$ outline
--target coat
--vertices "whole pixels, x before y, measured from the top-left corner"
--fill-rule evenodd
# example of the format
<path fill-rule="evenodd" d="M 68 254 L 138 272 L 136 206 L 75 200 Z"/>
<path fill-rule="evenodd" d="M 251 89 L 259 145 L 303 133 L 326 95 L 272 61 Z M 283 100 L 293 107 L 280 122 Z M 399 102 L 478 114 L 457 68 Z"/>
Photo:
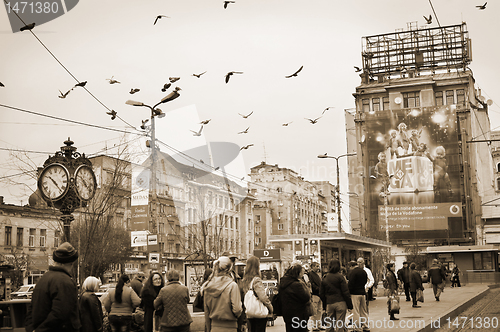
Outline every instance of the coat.
<path fill-rule="evenodd" d="M 63 267 L 57 266 L 50 266 L 48 272 L 46 272 L 38 282 L 36 287 L 33 292 L 32 301 L 32 326 L 37 332 L 54 331 L 80 331 L 81 325 L 78 304 L 78 297 L 76 284 L 69 273 Z"/>
<path fill-rule="evenodd" d="M 436 285 L 440 284 L 444 281 L 446 277 L 444 272 L 442 268 L 438 265 L 437 264 L 433 264 L 429 270 L 428 273 L 429 278 L 429 282 L 433 282 L 431 283 Z"/>
<path fill-rule="evenodd" d="M 162 288 L 160 286 L 156 287 L 155 286 L 151 287 L 143 287 L 141 294 L 141 306 L 144 310 L 144 332 L 152 332 L 153 330 L 154 310 L 155 312 L 154 301 Z M 161 309 L 156 312 L 157 316 L 162 316 Z"/>
<path fill-rule="evenodd" d="M 410 269 L 408 268 L 401 268 L 401 269 L 397 271 L 398 280 L 402 281 L 401 282 L 406 284 L 410 282 Z"/>
<path fill-rule="evenodd" d="M 319 295 L 321 281 L 321 277 L 314 271 L 310 271 L 308 274 L 311 285 L 312 295 L 320 296 Z"/>
<path fill-rule="evenodd" d="M 411 270 L 410 275 L 410 292 L 415 292 L 419 289 L 424 290 L 422 283 L 422 280 L 420 275 L 419 272 L 415 271 L 416 270 Z"/>
<path fill-rule="evenodd" d="M 174 327 L 188 325 L 193 321 L 187 307 L 190 300 L 188 288 L 177 281 L 170 281 L 160 291 L 154 302 L 154 306 L 156 310 L 163 310 L 163 314 L 161 318 L 160 325 L 163 327 Z"/>
<path fill-rule="evenodd" d="M 348 288 L 351 295 L 366 295 L 365 286 L 368 282 L 368 278 L 367 274 L 363 269 L 358 266 L 352 269 L 349 274 Z"/>
<path fill-rule="evenodd" d="M 121 303 L 116 302 L 115 295 L 117 289 L 112 289 L 109 293 L 105 298 L 103 304 L 105 308 L 109 315 L 126 316 L 131 316 L 135 308 L 140 305 L 141 301 L 140 297 L 137 295 L 133 289 L 125 285 L 123 287 L 122 299 Z"/>
<path fill-rule="evenodd" d="M 92 292 L 84 292 L 81 296 L 79 301 L 80 317 L 81 322 L 82 326 L 80 332 L 95 332 L 102 331 L 103 327 L 103 316 L 102 305 L 98 297 Z"/>
<path fill-rule="evenodd" d="M 397 280 L 396 276 L 395 275 L 392 271 L 388 271 L 386 275 L 386 278 L 388 282 L 388 289 L 392 291 L 396 291 L 398 287 Z"/>
<path fill-rule="evenodd" d="M 243 309 L 239 286 L 229 274 L 220 274 L 205 284 L 203 288 L 205 320 L 206 324 L 207 332 L 221 328 L 237 329 L 238 324 L 237 319 L 242 313 Z"/>
<path fill-rule="evenodd" d="M 339 273 L 328 273 L 321 282 L 320 286 L 319 297 L 322 299 L 323 307 L 326 311 L 327 304 L 333 304 L 339 302 L 345 302 L 348 309 L 353 309 L 352 299 L 351 298 L 345 277 Z"/>
<path fill-rule="evenodd" d="M 307 321 L 309 317 L 309 313 L 307 312 L 306 303 L 311 300 L 311 295 L 309 289 L 304 282 L 285 275 L 281 280 L 279 287 L 279 294 L 282 306 L 283 316 L 284 321 L 290 323 L 294 317 L 298 317 L 298 319 Z"/>
<path fill-rule="evenodd" d="M 135 291 L 138 296 L 141 296 L 142 289 L 143 289 L 143 282 L 136 277 L 131 281 L 130 287 Z"/>

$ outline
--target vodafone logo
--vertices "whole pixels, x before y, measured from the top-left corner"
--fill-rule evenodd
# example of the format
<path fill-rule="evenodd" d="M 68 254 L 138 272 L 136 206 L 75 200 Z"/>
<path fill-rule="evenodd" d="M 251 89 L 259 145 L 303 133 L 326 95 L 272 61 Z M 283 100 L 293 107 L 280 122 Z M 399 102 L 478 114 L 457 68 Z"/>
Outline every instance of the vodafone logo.
<path fill-rule="evenodd" d="M 461 210 L 459 206 L 455 204 L 453 205 L 451 205 L 450 208 L 450 212 L 455 215 L 459 213 Z"/>

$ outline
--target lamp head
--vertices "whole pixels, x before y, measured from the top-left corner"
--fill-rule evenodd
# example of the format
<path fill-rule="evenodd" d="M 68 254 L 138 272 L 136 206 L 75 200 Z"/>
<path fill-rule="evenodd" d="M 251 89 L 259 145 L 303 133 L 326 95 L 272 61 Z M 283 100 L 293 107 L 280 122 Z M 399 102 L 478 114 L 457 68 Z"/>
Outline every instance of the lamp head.
<path fill-rule="evenodd" d="M 136 101 L 130 100 L 128 100 L 127 99 L 126 104 L 134 106 L 144 106 L 144 103 Z"/>

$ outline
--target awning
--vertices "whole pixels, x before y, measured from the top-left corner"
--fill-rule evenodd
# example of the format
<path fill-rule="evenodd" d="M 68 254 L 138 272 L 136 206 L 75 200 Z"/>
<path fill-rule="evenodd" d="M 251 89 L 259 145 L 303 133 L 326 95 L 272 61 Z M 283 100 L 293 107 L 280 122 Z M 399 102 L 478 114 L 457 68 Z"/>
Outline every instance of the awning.
<path fill-rule="evenodd" d="M 347 233 L 323 233 L 321 234 L 302 234 L 280 235 L 271 235 L 267 238 L 269 242 L 292 242 L 298 240 L 308 239 L 309 241 L 313 240 L 326 241 L 332 241 L 336 244 L 343 244 L 351 246 L 355 246 L 361 249 L 364 248 L 368 248 L 372 249 L 379 248 L 391 248 L 391 243 L 384 241 L 380 240 L 356 235 Z"/>
<path fill-rule="evenodd" d="M 431 254 L 438 253 L 444 253 L 465 252 L 474 252 L 493 251 L 497 251 L 499 250 L 497 246 L 491 245 L 479 245 L 477 246 L 447 246 L 431 247 L 427 247 L 427 253 Z"/>

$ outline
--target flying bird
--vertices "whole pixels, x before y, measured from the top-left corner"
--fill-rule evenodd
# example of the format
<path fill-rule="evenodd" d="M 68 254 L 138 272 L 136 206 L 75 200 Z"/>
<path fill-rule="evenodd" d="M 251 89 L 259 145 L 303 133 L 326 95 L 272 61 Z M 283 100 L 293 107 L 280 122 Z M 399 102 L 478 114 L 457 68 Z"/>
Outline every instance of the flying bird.
<path fill-rule="evenodd" d="M 284 77 L 287 78 L 296 77 L 298 74 L 303 68 L 303 66 L 301 66 L 296 72 L 291 75 L 287 76 Z"/>
<path fill-rule="evenodd" d="M 60 95 L 58 97 L 62 99 L 66 98 L 66 97 L 70 92 L 72 90 L 68 90 L 66 93 L 62 93 L 59 89 Z"/>
<path fill-rule="evenodd" d="M 203 124 L 198 132 L 191 130 L 192 133 L 193 131 L 193 136 L 201 136 L 201 135 L 203 128 Z"/>
<path fill-rule="evenodd" d="M 136 88 L 132 88 L 129 93 L 132 94 L 134 94 L 140 91 L 140 89 Z"/>
<path fill-rule="evenodd" d="M 5 87 L 5 86 L 1 81 L 0 83 L 0 87 Z"/>
<path fill-rule="evenodd" d="M 287 126 L 293 122 L 292 120 L 291 122 L 283 123 L 282 126 Z"/>
<path fill-rule="evenodd" d="M 20 28 L 20 31 L 31 30 L 34 28 L 36 23 L 32 23 L 27 25 L 26 25 Z"/>
<path fill-rule="evenodd" d="M 228 72 L 225 76 L 225 80 L 226 84 L 229 82 L 230 77 L 234 74 L 243 74 L 243 72 L 239 72 L 231 71 L 232 72 Z"/>
<path fill-rule="evenodd" d="M 192 76 L 194 76 L 198 78 L 202 77 L 200 76 L 206 73 L 207 71 L 204 72 L 199 74 L 192 74 Z"/>
<path fill-rule="evenodd" d="M 253 112 L 253 111 L 247 115 L 244 115 L 240 113 L 237 113 L 240 115 L 244 118 L 246 119 L 247 118 L 254 113 Z"/>
<path fill-rule="evenodd" d="M 111 116 L 111 120 L 112 120 L 116 119 L 117 113 L 116 111 L 112 110 L 109 112 L 107 112 L 105 113 Z"/>
<path fill-rule="evenodd" d="M 181 79 L 179 78 L 181 77 L 169 77 L 170 84 L 171 83 L 173 83 Z"/>
<path fill-rule="evenodd" d="M 218 166 L 213 170 L 216 171 L 220 169 L 220 166 Z"/>
<path fill-rule="evenodd" d="M 424 16 L 423 16 L 426 21 L 427 24 L 431 24 L 432 22 L 432 15 L 429 15 L 429 18 L 428 18 Z"/>
<path fill-rule="evenodd" d="M 87 81 L 85 81 L 77 83 L 74 87 L 85 87 L 85 86 L 87 83 Z"/>
<path fill-rule="evenodd" d="M 240 152 L 242 150 L 245 150 L 252 146 L 253 146 L 253 144 L 249 144 L 247 145 L 246 145 L 240 148 Z"/>
<path fill-rule="evenodd" d="M 207 125 L 211 120 L 212 119 L 209 119 L 205 120 L 201 122 L 200 123 L 200 124 Z"/>
<path fill-rule="evenodd" d="M 359 72 L 363 70 L 362 69 L 356 66 L 354 66 L 355 70 L 355 72 Z"/>
<path fill-rule="evenodd" d="M 145 127 L 146 123 L 150 120 L 148 119 L 144 120 L 141 120 L 142 122 L 141 126 L 139 127 L 144 130 L 146 129 L 146 125 Z"/>
<path fill-rule="evenodd" d="M 239 134 L 243 134 L 248 133 L 249 127 L 248 127 L 243 131 L 237 133 Z"/>
<path fill-rule="evenodd" d="M 478 8 L 480 9 L 478 10 L 484 10 L 486 8 L 487 2 L 485 2 L 484 5 L 479 5 L 475 7 Z"/>
<path fill-rule="evenodd" d="M 333 107 L 328 107 L 324 109 L 322 113 L 323 114 L 328 110 L 332 108 L 335 108 Z"/>
<path fill-rule="evenodd" d="M 118 81 L 113 79 L 114 76 L 112 76 L 111 79 L 105 79 L 109 81 L 109 84 L 122 83 Z"/>
<path fill-rule="evenodd" d="M 157 16 L 156 17 L 156 18 L 154 22 L 154 26 L 156 24 L 158 20 L 164 17 L 169 18 L 168 16 L 163 15 L 159 15 Z"/>
<path fill-rule="evenodd" d="M 169 87 L 170 89 L 171 83 L 165 83 L 162 89 L 161 90 L 162 92 L 166 92 L 166 91 Z"/>
<path fill-rule="evenodd" d="M 162 103 L 165 103 L 173 100 L 179 97 L 180 95 L 179 90 L 183 90 L 181 88 L 177 87 L 175 87 L 174 91 L 173 91 L 161 100 Z"/>
<path fill-rule="evenodd" d="M 229 3 L 235 3 L 235 1 L 224 1 L 224 9 L 226 9 Z"/>
<path fill-rule="evenodd" d="M 307 119 L 309 121 L 310 121 L 311 124 L 316 124 L 317 122 L 321 117 L 319 117 L 315 119 L 304 118 Z"/>

